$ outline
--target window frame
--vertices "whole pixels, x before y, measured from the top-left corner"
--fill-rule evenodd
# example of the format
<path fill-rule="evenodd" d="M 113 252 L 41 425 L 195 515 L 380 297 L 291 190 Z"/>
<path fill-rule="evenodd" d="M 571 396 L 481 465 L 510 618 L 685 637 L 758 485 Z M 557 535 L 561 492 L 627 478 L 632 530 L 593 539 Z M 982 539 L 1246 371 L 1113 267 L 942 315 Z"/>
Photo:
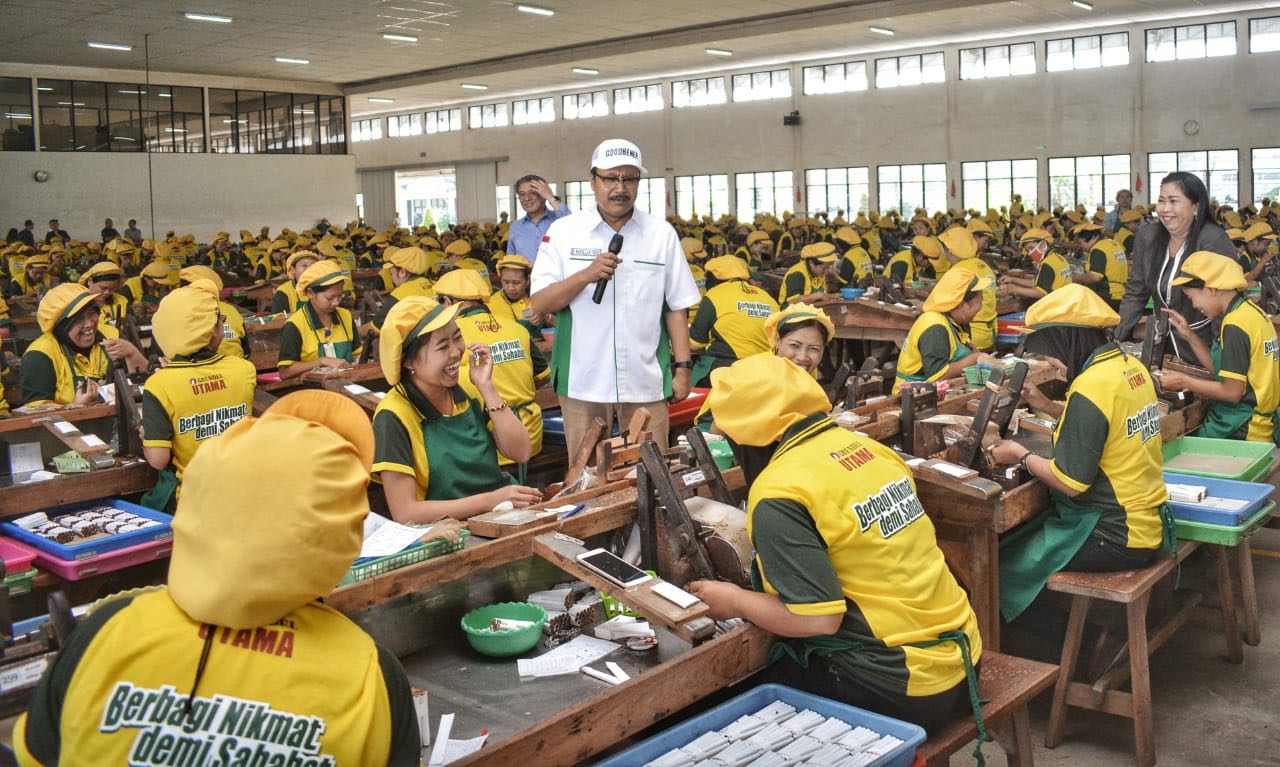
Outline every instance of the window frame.
<path fill-rule="evenodd" d="M 423 134 L 428 135 L 458 131 L 462 130 L 462 107 L 453 107 L 426 111 L 423 116 Z M 439 126 L 442 122 L 448 125 L 443 130 Z"/>
<path fill-rule="evenodd" d="M 783 212 L 798 207 L 794 201 L 795 192 L 794 171 L 787 169 L 781 170 L 745 171 L 734 174 L 734 196 L 733 205 L 739 221 L 753 220 L 758 213 L 765 212 L 780 217 Z M 762 189 L 768 189 L 772 204 L 768 207 L 761 206 L 761 193 Z M 749 212 L 744 208 L 742 195 L 744 191 L 750 193 L 752 198 Z M 759 183 L 762 177 L 768 177 L 769 185 L 765 187 Z M 787 183 L 783 185 L 778 184 L 781 174 L 785 174 Z M 786 193 L 784 199 L 778 199 L 779 191 L 785 189 Z M 744 178 L 751 183 L 744 186 Z"/>
<path fill-rule="evenodd" d="M 855 166 L 812 168 L 805 169 L 804 174 L 806 208 L 811 215 L 825 210 L 833 218 L 838 210 L 844 210 L 846 217 L 851 217 L 860 211 L 865 212 L 871 210 L 872 190 L 872 166 Z M 855 171 L 862 171 L 864 176 L 863 186 L 866 200 L 864 204 L 853 204 L 853 195 L 852 190 L 858 186 L 858 182 L 850 181 L 849 176 Z M 830 205 L 832 187 L 845 189 L 845 201 L 847 205 Z M 829 178 L 832 171 L 843 171 L 845 175 L 845 183 L 831 182 Z M 812 190 L 822 187 L 822 198 L 825 207 L 817 207 L 814 202 L 816 198 Z M 810 182 L 810 173 L 823 172 L 823 180 L 820 184 Z"/>
<path fill-rule="evenodd" d="M 1075 156 L 1069 155 L 1047 158 L 1046 166 L 1049 194 L 1048 208 L 1052 208 L 1061 205 L 1065 208 L 1083 204 L 1087 207 L 1094 207 L 1098 205 L 1109 206 L 1114 203 L 1115 195 L 1120 189 L 1131 189 L 1131 181 L 1133 170 L 1133 156 L 1126 153 L 1115 153 L 1098 155 L 1083 155 Z M 1080 196 L 1080 178 L 1079 163 L 1080 159 L 1091 159 L 1097 157 L 1100 161 L 1100 197 L 1096 200 L 1082 200 Z M 1055 197 L 1053 160 L 1069 159 L 1073 160 L 1072 192 L 1070 200 L 1061 200 Z M 1124 183 L 1113 188 L 1108 188 L 1107 177 L 1119 175 L 1115 170 L 1108 174 L 1107 165 L 1107 158 L 1126 157 L 1128 162 Z"/>
<path fill-rule="evenodd" d="M 713 217 L 729 212 L 733 207 L 731 195 L 730 174 L 726 173 L 718 173 L 688 174 L 674 177 L 675 201 L 674 210 L 683 218 L 687 219 L 693 216 L 709 215 Z M 706 192 L 709 198 L 710 209 L 704 211 L 698 211 L 694 203 L 689 206 L 689 215 L 681 214 L 682 195 L 680 189 L 680 179 L 690 179 L 690 193 L 696 197 L 699 190 L 694 188 L 698 179 L 707 179 L 707 185 Z M 714 204 L 717 190 L 714 185 L 717 179 L 723 179 L 724 210 L 717 210 Z"/>
<path fill-rule="evenodd" d="M 1249 54 L 1260 53 L 1271 53 L 1280 52 L 1280 16 L 1264 16 L 1266 17 L 1249 18 L 1247 30 L 1248 37 L 1247 44 Z M 1277 27 L 1275 32 L 1276 40 L 1275 47 L 1270 48 L 1263 50 L 1255 51 L 1253 41 L 1256 34 L 1254 28 L 1255 22 L 1262 22 L 1264 21 L 1274 21 Z"/>
<path fill-rule="evenodd" d="M 918 53 L 901 55 L 875 59 L 875 71 L 874 88 L 879 89 L 892 89 L 946 83 L 946 72 L 945 53 L 941 51 L 929 51 Z M 910 62 L 916 60 L 918 76 L 918 82 L 901 83 L 904 62 Z M 941 63 L 938 79 L 925 79 L 926 65 L 926 57 L 932 63 L 936 58 Z M 893 84 L 882 83 L 881 73 L 883 66 L 888 62 L 893 62 L 894 80 Z"/>
<path fill-rule="evenodd" d="M 922 207 L 930 213 L 947 209 L 947 163 L 911 163 L 876 165 L 876 196 L 877 208 L 882 216 L 895 208 L 902 217 L 908 218 L 913 214 L 916 207 Z M 921 206 L 910 206 L 911 210 L 903 210 L 909 206 L 904 205 L 906 198 L 903 194 L 903 189 L 907 183 L 920 184 L 920 194 Z M 898 192 L 892 205 L 886 206 L 886 196 L 883 191 L 886 184 L 897 184 Z M 903 181 L 903 168 L 920 168 L 920 181 Z M 930 205 L 929 184 L 941 184 L 941 199 L 934 205 Z M 898 180 L 886 182 L 882 177 L 882 170 L 896 168 L 898 172 Z M 942 168 L 943 179 L 939 180 L 930 180 L 926 178 L 928 168 L 938 168 Z"/>
<path fill-rule="evenodd" d="M 1272 197 L 1273 201 L 1280 198 L 1280 142 L 1276 146 L 1250 147 L 1249 151 L 1250 163 L 1250 195 L 1255 206 L 1260 206 L 1262 198 L 1269 195 L 1261 194 L 1258 188 L 1258 168 L 1257 157 L 1259 151 L 1274 151 L 1276 155 L 1276 166 L 1266 169 L 1275 171 L 1277 180 L 1276 185 L 1278 193 Z"/>
<path fill-rule="evenodd" d="M 610 116 L 610 102 L 608 89 L 597 90 L 570 94 L 564 94 L 561 98 L 561 115 L 564 120 L 584 120 Z M 591 103 L 587 110 L 589 114 L 583 114 L 583 97 L 587 97 Z"/>
<path fill-rule="evenodd" d="M 761 101 L 787 99 L 791 98 L 794 92 L 790 78 L 791 70 L 787 68 L 773 69 L 731 74 L 730 79 L 732 94 L 730 98 L 730 103 L 745 103 Z M 757 87 L 755 80 L 760 75 L 768 75 L 769 81 L 765 87 L 766 95 L 753 95 Z M 748 85 L 746 86 L 747 94 L 745 98 L 739 98 L 739 78 L 747 78 Z M 786 80 L 785 87 L 785 93 L 781 92 L 782 85 L 776 81 L 780 75 Z"/>
<path fill-rule="evenodd" d="M 1144 47 L 1143 63 L 1161 63 L 1202 60 L 1212 58 L 1225 58 L 1239 54 L 1239 39 L 1240 29 L 1235 19 L 1190 24 L 1179 24 L 1146 28 L 1143 35 Z M 1233 33 L 1231 37 L 1233 44 L 1230 53 L 1209 54 L 1209 27 L 1230 24 Z M 1175 33 L 1172 43 L 1173 55 L 1168 58 L 1152 58 L 1153 49 L 1152 34 L 1166 31 Z M 1182 30 L 1197 29 L 1201 30 L 1200 46 L 1200 55 L 1179 56 L 1179 50 L 1182 46 L 1183 40 L 1180 36 Z"/>
<path fill-rule="evenodd" d="M 1182 155 L 1201 154 L 1204 160 L 1203 171 L 1198 167 L 1184 169 L 1199 176 L 1204 183 L 1212 199 L 1216 199 L 1219 203 L 1238 207 L 1240 203 L 1240 150 L 1232 147 L 1213 149 L 1175 150 L 1148 152 L 1146 156 L 1147 172 L 1151 182 L 1148 186 L 1150 198 L 1149 204 L 1154 205 L 1159 195 L 1159 179 L 1171 172 L 1183 170 Z M 1214 175 L 1233 171 L 1227 170 L 1214 171 L 1210 164 L 1210 154 L 1217 152 L 1235 152 L 1235 199 L 1214 194 L 1219 188 L 1214 182 Z M 1174 155 L 1173 171 L 1164 171 L 1152 172 L 1152 158 L 1158 155 Z"/>
<path fill-rule="evenodd" d="M 962 81 L 997 79 L 1034 75 L 1038 73 L 1038 47 L 1035 41 L 1021 41 L 985 46 L 980 46 L 960 49 L 958 55 L 957 78 Z M 1005 48 L 1007 52 L 1006 60 L 1008 72 L 1002 75 L 995 75 L 987 74 L 987 60 L 990 50 Z M 965 53 L 974 51 L 981 51 L 983 55 L 983 74 L 979 76 L 965 76 Z M 1031 51 L 1031 67 L 1028 71 L 1018 72 L 1013 72 L 1013 51 L 1015 47 L 1029 47 Z"/>
<path fill-rule="evenodd" d="M 1122 66 L 1127 66 L 1133 63 L 1132 48 L 1132 42 L 1129 37 L 1129 32 L 1126 30 L 1118 32 L 1110 32 L 1070 37 L 1052 38 L 1045 39 L 1044 68 L 1044 73 L 1056 73 L 1072 71 L 1081 71 Z M 1051 62 L 1049 48 L 1049 44 L 1070 41 L 1072 45 L 1072 66 L 1067 68 L 1050 69 Z M 1098 64 L 1094 66 L 1080 66 L 1077 62 L 1078 55 L 1077 48 L 1077 41 L 1097 38 Z M 1119 36 L 1124 38 L 1125 61 L 1106 63 L 1104 39 Z"/>
<path fill-rule="evenodd" d="M 807 96 L 814 95 L 828 95 L 844 93 L 851 93 L 867 91 L 871 88 L 871 82 L 868 76 L 869 63 L 867 59 L 860 59 L 810 66 L 802 67 L 801 76 L 801 95 Z M 850 68 L 855 65 L 861 65 L 861 87 L 843 87 L 838 90 L 825 88 L 814 92 L 808 89 L 808 72 L 815 70 L 821 71 L 823 76 L 823 83 L 825 87 L 827 80 L 827 70 L 832 67 L 842 67 L 841 80 L 842 84 L 847 85 L 851 79 Z"/>
<path fill-rule="evenodd" d="M 666 106 L 666 99 L 663 88 L 663 84 L 659 82 L 633 86 L 625 86 L 614 88 L 612 93 L 611 108 L 614 115 L 640 114 L 646 112 L 663 111 Z M 645 107 L 640 109 L 631 108 L 633 93 L 638 90 L 643 91 Z M 617 95 L 621 92 L 627 92 L 626 109 L 618 109 L 619 100 Z M 653 100 L 655 93 L 657 100 L 656 106 Z"/>
<path fill-rule="evenodd" d="M 1038 187 L 1039 159 L 1032 157 L 1020 157 L 985 160 L 968 160 L 960 162 L 960 198 L 963 209 L 976 209 L 983 213 L 989 209 L 998 209 L 1011 203 L 1013 194 L 1020 194 L 1025 208 L 1034 209 L 1038 203 Z M 983 165 L 983 173 L 981 180 L 983 187 L 983 204 L 972 204 L 969 195 L 969 183 L 980 180 L 966 176 L 966 166 L 971 166 L 979 163 Z M 1003 195 L 1003 199 L 993 199 L 992 182 L 1008 180 L 1008 194 Z M 991 163 L 1010 163 L 1009 177 L 991 176 Z M 1034 171 L 1033 176 L 1019 175 L 1015 164 L 1033 163 Z M 1018 180 L 1024 182 L 1021 186 L 1017 185 Z"/>

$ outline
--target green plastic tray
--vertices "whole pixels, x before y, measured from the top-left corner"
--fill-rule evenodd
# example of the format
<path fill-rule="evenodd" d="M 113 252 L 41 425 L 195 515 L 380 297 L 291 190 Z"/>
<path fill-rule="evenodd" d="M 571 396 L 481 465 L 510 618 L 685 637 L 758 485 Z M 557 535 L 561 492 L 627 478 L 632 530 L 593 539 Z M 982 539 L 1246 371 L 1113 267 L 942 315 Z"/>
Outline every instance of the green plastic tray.
<path fill-rule="evenodd" d="M 31 593 L 33 587 L 33 583 L 36 573 L 36 569 L 30 569 L 24 572 L 6 575 L 3 582 L 8 589 L 10 596 L 18 596 Z"/>
<path fill-rule="evenodd" d="M 399 552 L 395 554 L 355 564 L 350 569 L 346 576 L 340 581 L 339 586 L 344 586 L 380 575 L 433 558 L 461 550 L 464 546 L 469 535 L 469 531 L 465 529 L 461 531 L 458 543 L 452 544 L 437 540 Z"/>
<path fill-rule="evenodd" d="M 1167 470 L 1178 473 L 1241 481 L 1254 481 L 1269 471 L 1275 461 L 1272 455 L 1274 445 L 1270 442 L 1249 442 L 1241 440 L 1223 439 L 1184 436 L 1163 445 L 1163 457 Z M 1215 471 L 1211 468 L 1179 465 L 1175 467 L 1167 466 L 1172 459 L 1183 454 L 1205 455 L 1208 460 L 1214 457 L 1247 458 L 1252 460 L 1245 469 L 1234 475 Z"/>
<path fill-rule="evenodd" d="M 1175 520 L 1175 533 L 1177 538 L 1205 543 L 1232 546 L 1238 545 L 1240 541 L 1249 537 L 1265 523 L 1275 509 L 1275 502 L 1269 502 L 1252 517 L 1240 526 L 1222 526 L 1190 521 Z"/>

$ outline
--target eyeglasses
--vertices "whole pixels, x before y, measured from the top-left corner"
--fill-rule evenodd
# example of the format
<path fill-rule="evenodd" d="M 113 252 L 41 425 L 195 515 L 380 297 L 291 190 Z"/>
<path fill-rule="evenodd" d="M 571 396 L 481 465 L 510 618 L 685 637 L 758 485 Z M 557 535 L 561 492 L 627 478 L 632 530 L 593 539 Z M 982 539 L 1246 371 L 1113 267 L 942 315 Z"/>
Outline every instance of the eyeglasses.
<path fill-rule="evenodd" d="M 593 171 L 593 175 L 606 187 L 615 187 L 622 186 L 633 189 L 637 188 L 641 178 L 640 176 L 627 177 L 621 176 L 603 176 Z"/>

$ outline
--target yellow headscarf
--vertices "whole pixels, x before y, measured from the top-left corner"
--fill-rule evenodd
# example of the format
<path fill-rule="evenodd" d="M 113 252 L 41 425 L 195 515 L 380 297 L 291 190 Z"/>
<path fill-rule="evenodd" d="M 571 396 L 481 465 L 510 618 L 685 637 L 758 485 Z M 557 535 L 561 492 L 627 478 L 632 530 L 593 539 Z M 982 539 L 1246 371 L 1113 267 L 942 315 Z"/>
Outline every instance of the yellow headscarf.
<path fill-rule="evenodd" d="M 446 325 L 453 320 L 459 308 L 458 303 L 446 306 L 428 297 L 410 296 L 396 302 L 388 312 L 383 324 L 379 340 L 379 360 L 385 381 L 394 386 L 402 379 L 402 358 L 406 347 L 419 337 Z"/>
<path fill-rule="evenodd" d="M 342 268 L 337 262 L 323 258 L 307 268 L 297 280 L 297 290 L 300 295 L 306 295 L 313 291 L 321 290 L 334 284 L 341 283 L 345 278 Z"/>
<path fill-rule="evenodd" d="M 37 310 L 37 323 L 43 333 L 52 333 L 59 323 L 74 316 L 95 301 L 97 295 L 86 287 L 77 283 L 63 283 L 49 290 L 41 300 Z"/>
<path fill-rule="evenodd" d="M 153 319 L 153 334 L 163 353 L 169 356 L 189 356 L 207 347 L 211 341 L 214 328 L 217 323 L 219 310 L 218 303 L 212 283 L 206 280 L 196 280 L 204 286 L 195 284 L 175 289 L 162 298 Z"/>
<path fill-rule="evenodd" d="M 763 329 L 770 347 L 776 347 L 783 330 L 790 325 L 807 321 L 815 321 L 823 327 L 826 333 L 826 339 L 828 343 L 835 338 L 835 327 L 828 315 L 823 311 L 804 304 L 792 304 L 781 310 L 770 315 L 764 323 Z"/>
<path fill-rule="evenodd" d="M 922 306 L 926 312 L 948 312 L 960 305 L 969 292 L 989 289 L 992 285 L 991 278 L 983 278 L 968 269 L 954 268 L 944 273 L 932 290 Z"/>
<path fill-rule="evenodd" d="M 189 283 L 193 283 L 199 280 L 206 280 L 213 284 L 217 291 L 216 297 L 219 297 L 224 286 L 221 278 L 215 270 L 206 266 L 198 265 L 194 265 L 182 268 L 179 273 L 179 279 L 184 282 Z"/>
<path fill-rule="evenodd" d="M 1120 316 L 1090 287 L 1073 283 L 1053 291 L 1033 304 L 1028 308 L 1025 322 L 1029 332 L 1055 326 L 1068 326 L 1102 328 L 1114 327 L 1120 323 Z"/>
<path fill-rule="evenodd" d="M 745 358 L 728 367 L 715 370 L 711 375 L 712 386 L 705 405 L 713 414 L 717 428 L 737 444 L 750 446 L 764 446 L 776 443 L 791 426 L 812 415 L 827 412 L 831 406 L 821 386 L 805 371 L 790 361 L 770 354 L 757 354 Z"/>
<path fill-rule="evenodd" d="M 435 290 L 438 295 L 445 296 L 460 300 L 485 300 L 492 294 L 492 289 L 488 281 L 483 278 L 478 272 L 468 269 L 457 269 L 444 274 L 435 284 Z"/>

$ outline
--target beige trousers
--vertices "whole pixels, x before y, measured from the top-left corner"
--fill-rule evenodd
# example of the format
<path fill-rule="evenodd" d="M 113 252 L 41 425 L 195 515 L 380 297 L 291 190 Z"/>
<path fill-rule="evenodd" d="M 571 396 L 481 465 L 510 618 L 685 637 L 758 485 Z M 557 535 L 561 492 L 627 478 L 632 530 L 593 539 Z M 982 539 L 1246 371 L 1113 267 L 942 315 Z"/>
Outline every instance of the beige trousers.
<path fill-rule="evenodd" d="M 619 430 L 625 430 L 637 408 L 644 407 L 650 412 L 649 430 L 660 447 L 667 447 L 669 427 L 668 405 L 665 400 L 646 403 L 596 403 L 565 397 L 559 397 L 563 417 L 567 449 L 571 458 L 576 452 L 593 418 L 598 417 L 611 426 L 616 420 Z M 612 431 L 606 431 L 606 436 Z"/>

